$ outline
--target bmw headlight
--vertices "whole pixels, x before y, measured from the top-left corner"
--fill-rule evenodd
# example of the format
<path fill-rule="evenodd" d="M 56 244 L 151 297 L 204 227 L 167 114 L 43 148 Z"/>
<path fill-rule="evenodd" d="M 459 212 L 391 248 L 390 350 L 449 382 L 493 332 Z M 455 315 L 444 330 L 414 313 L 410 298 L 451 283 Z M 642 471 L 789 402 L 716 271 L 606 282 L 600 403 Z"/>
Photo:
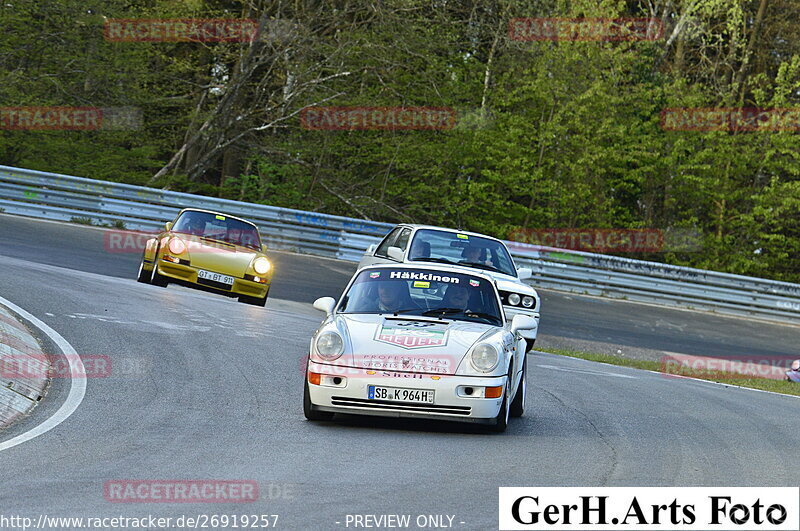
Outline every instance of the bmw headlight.
<path fill-rule="evenodd" d="M 267 258 L 263 257 L 259 257 L 254 260 L 253 267 L 256 273 L 260 275 L 265 275 L 269 272 L 271 268 L 271 264 Z"/>
<path fill-rule="evenodd" d="M 508 300 L 509 304 L 516 306 L 520 304 L 521 299 L 519 295 L 515 293 L 511 293 L 510 295 L 509 293 Z"/>
<path fill-rule="evenodd" d="M 496 368 L 499 361 L 499 354 L 496 348 L 492 345 L 485 343 L 483 343 L 476 346 L 472 351 L 470 357 L 471 366 L 481 372 L 489 372 Z"/>
<path fill-rule="evenodd" d="M 522 304 L 525 308 L 529 308 L 533 306 L 535 301 L 533 297 L 529 296 L 524 296 L 522 299 Z"/>
<path fill-rule="evenodd" d="M 179 255 L 185 252 L 187 248 L 185 242 L 179 238 L 172 238 L 168 244 L 168 248 L 171 253 L 175 255 Z"/>
<path fill-rule="evenodd" d="M 322 333 L 317 337 L 315 346 L 318 354 L 323 358 L 327 360 L 333 360 L 342 355 L 344 346 L 342 337 L 337 333 L 333 331 L 327 331 Z"/>

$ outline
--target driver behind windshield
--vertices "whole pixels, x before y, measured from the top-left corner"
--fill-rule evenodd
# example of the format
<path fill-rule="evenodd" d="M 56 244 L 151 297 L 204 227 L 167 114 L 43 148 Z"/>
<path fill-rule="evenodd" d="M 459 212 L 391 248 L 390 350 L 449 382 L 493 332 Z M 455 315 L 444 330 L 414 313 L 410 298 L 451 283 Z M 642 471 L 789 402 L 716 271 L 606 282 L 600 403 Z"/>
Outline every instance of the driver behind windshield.
<path fill-rule="evenodd" d="M 494 265 L 488 260 L 482 260 L 481 256 L 483 249 L 477 246 L 469 246 L 464 248 L 462 255 L 463 258 L 462 263 L 472 263 L 485 265 L 490 266 Z"/>
<path fill-rule="evenodd" d="M 187 234 L 198 236 L 203 236 L 205 229 L 205 220 L 203 220 L 201 216 L 189 214 L 184 214 L 176 225 L 175 230 Z"/>

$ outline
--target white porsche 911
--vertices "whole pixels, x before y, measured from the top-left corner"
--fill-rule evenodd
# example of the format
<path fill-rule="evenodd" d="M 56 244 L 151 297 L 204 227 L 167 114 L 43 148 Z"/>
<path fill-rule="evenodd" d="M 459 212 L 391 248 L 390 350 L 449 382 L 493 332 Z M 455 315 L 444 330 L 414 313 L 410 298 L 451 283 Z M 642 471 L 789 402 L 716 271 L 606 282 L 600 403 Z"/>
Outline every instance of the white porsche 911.
<path fill-rule="evenodd" d="M 539 322 L 528 315 L 517 315 L 507 322 L 495 280 L 487 274 L 456 266 L 398 264 L 371 266 L 356 271 L 338 302 L 330 297 L 319 298 L 313 306 L 326 313 L 327 317 L 315 332 L 311 341 L 304 387 L 304 414 L 310 420 L 329 420 L 337 413 L 402 417 L 417 417 L 489 424 L 494 431 L 504 432 L 510 416 L 521 416 L 524 412 L 526 388 L 526 346 L 521 331 L 535 329 Z"/>

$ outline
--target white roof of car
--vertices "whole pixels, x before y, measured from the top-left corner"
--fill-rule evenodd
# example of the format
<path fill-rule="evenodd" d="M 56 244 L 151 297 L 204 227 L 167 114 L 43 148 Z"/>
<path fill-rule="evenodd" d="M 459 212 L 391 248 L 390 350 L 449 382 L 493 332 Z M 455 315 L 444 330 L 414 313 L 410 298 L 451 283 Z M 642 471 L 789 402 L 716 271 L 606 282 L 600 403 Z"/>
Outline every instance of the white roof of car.
<path fill-rule="evenodd" d="M 502 240 L 485 234 L 462 230 L 437 226 L 418 224 L 409 224 L 403 223 L 399 226 L 408 227 L 414 229 L 429 229 L 453 233 L 462 234 L 484 238 L 494 240 L 503 243 Z"/>

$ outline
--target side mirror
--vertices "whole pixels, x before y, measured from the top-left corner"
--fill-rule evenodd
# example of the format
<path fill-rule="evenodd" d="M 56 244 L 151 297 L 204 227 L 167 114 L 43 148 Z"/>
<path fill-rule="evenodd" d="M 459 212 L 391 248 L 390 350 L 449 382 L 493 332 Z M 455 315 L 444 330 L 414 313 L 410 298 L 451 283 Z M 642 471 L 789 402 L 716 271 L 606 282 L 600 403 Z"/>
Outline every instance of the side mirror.
<path fill-rule="evenodd" d="M 173 225 L 173 223 L 171 222 L 166 222 L 165 225 L 165 229 L 166 231 L 170 231 Z"/>
<path fill-rule="evenodd" d="M 515 334 L 519 331 L 524 330 L 530 330 L 538 328 L 538 323 L 535 318 L 525 315 L 516 315 L 512 318 L 511 327 L 511 332 Z"/>
<path fill-rule="evenodd" d="M 404 251 L 398 247 L 390 246 L 387 251 L 387 254 L 390 259 L 400 262 L 402 262 L 404 257 Z"/>
<path fill-rule="evenodd" d="M 326 315 L 332 315 L 336 302 L 334 298 L 330 297 L 320 297 L 313 303 L 313 307 L 318 310 L 326 313 Z"/>
<path fill-rule="evenodd" d="M 524 280 L 532 278 L 533 275 L 532 268 L 522 267 L 517 270 L 518 276 L 520 280 Z"/>
<path fill-rule="evenodd" d="M 371 244 L 367 249 L 365 253 L 365 254 L 370 255 L 374 254 L 374 252 L 377 246 L 376 244 Z"/>

